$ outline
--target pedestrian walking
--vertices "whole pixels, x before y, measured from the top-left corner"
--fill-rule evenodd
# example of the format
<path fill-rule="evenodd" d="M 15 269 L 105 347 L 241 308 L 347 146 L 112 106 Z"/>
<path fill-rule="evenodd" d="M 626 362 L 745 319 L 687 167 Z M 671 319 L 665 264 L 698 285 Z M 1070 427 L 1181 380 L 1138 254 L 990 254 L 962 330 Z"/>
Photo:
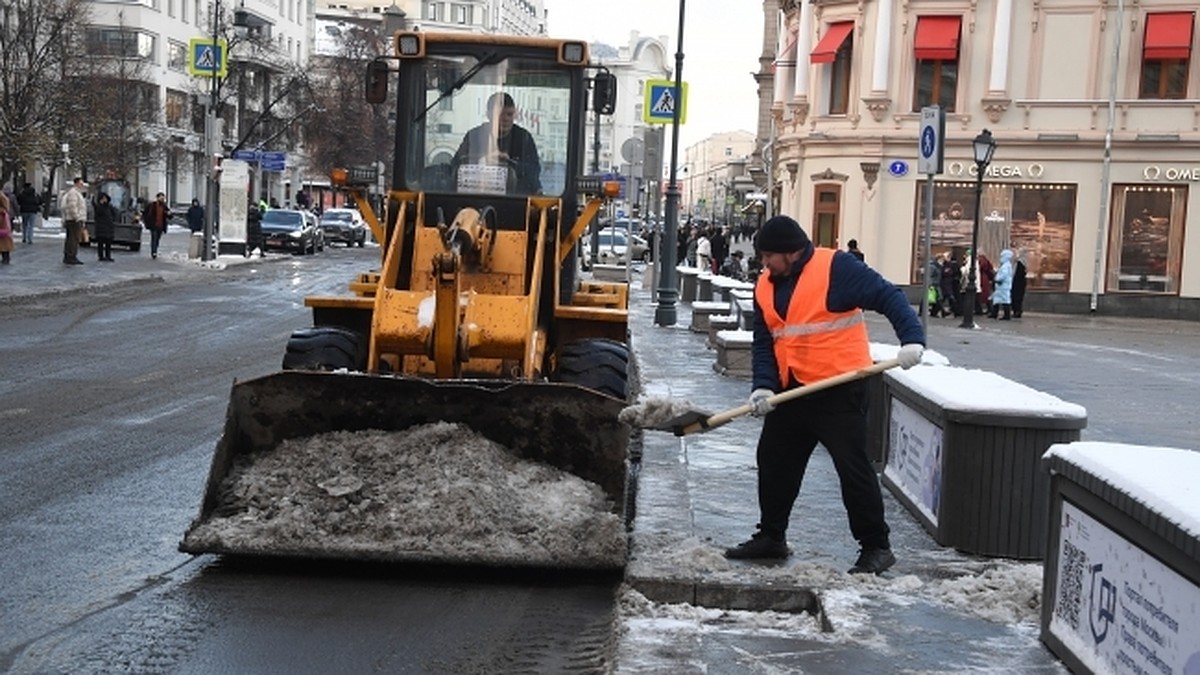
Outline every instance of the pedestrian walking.
<path fill-rule="evenodd" d="M 6 265 L 10 264 L 11 255 L 15 248 L 13 233 L 13 224 L 11 204 L 6 194 L 0 193 L 0 264 Z"/>
<path fill-rule="evenodd" d="M 204 227 L 204 209 L 200 204 L 198 198 L 193 198 L 186 214 L 187 223 L 191 232 L 195 233 L 203 231 Z"/>
<path fill-rule="evenodd" d="M 940 291 L 951 313 L 955 317 L 961 316 L 961 290 L 962 270 L 955 251 L 951 251 L 949 255 L 945 256 L 941 264 Z"/>
<path fill-rule="evenodd" d="M 703 272 L 711 273 L 715 272 L 712 260 L 712 246 L 708 234 L 708 228 L 703 228 L 699 231 L 696 242 L 695 266 Z"/>
<path fill-rule="evenodd" d="M 143 223 L 151 232 L 151 257 L 156 259 L 161 237 L 166 231 L 171 215 L 170 210 L 166 203 L 165 194 L 159 191 L 154 201 L 147 204 L 142 214 Z"/>
<path fill-rule="evenodd" d="M 64 248 L 63 263 L 69 265 L 83 265 L 78 256 L 78 251 L 81 234 L 85 227 L 87 216 L 87 202 L 84 195 L 87 185 L 82 177 L 75 177 L 72 186 L 62 194 L 60 200 L 63 222 L 66 233 Z"/>
<path fill-rule="evenodd" d="M 828 450 L 839 476 L 843 504 L 848 514 L 851 533 L 860 544 L 860 554 L 849 572 L 879 574 L 894 564 L 879 481 L 867 454 L 867 386 L 861 379 L 774 406 L 768 400 L 774 394 L 872 365 L 863 308 L 879 312 L 888 318 L 901 344 L 897 358 L 904 369 L 919 364 L 926 340 L 920 321 L 902 291 L 847 252 L 815 247 L 795 219 L 777 215 L 764 224 L 756 240 L 765 271 L 756 284 L 750 408 L 764 422 L 757 447 L 759 519 L 757 532 L 749 540 L 724 552 L 730 559 L 781 559 L 790 555 L 785 538 L 789 520 L 810 456 L 819 442 Z"/>
<path fill-rule="evenodd" d="M 30 183 L 26 182 L 17 197 L 18 208 L 21 220 L 22 240 L 24 244 L 32 244 L 34 231 L 40 221 L 40 212 L 44 201 Z"/>
<path fill-rule="evenodd" d="M 101 192 L 97 196 L 94 208 L 95 237 L 98 261 L 107 262 L 113 262 L 112 253 L 112 246 L 115 235 L 115 225 L 117 218 L 117 212 L 111 203 L 111 199 L 108 194 Z"/>
<path fill-rule="evenodd" d="M 1013 254 L 1011 250 L 1003 249 L 1000 255 L 1001 266 L 995 271 L 989 318 L 996 319 L 1002 313 L 1001 320 L 1011 320 L 1011 292 L 1014 274 L 1012 262 Z"/>
<path fill-rule="evenodd" d="M 1020 250 L 1016 257 L 1016 262 L 1014 266 L 1014 273 L 1012 291 L 1012 316 L 1015 318 L 1021 318 L 1023 311 L 1023 303 L 1025 295 L 1027 283 L 1027 268 L 1024 251 Z"/>

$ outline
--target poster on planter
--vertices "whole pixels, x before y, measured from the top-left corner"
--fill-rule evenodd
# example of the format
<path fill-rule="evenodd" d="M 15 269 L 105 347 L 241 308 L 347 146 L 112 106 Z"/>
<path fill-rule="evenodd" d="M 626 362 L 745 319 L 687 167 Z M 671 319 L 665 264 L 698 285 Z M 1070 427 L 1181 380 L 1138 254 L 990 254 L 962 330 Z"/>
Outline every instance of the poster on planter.
<path fill-rule="evenodd" d="M 1130 673 L 1200 675 L 1200 588 L 1072 503 L 1063 501 L 1057 561 L 1046 561 L 1057 566 L 1057 586 L 1049 626 L 1049 632 L 1094 673 Z"/>
<path fill-rule="evenodd" d="M 892 482 L 899 487 L 933 525 L 937 525 L 941 491 L 943 430 L 907 405 L 893 397 L 889 422 L 888 457 L 885 473 Z"/>

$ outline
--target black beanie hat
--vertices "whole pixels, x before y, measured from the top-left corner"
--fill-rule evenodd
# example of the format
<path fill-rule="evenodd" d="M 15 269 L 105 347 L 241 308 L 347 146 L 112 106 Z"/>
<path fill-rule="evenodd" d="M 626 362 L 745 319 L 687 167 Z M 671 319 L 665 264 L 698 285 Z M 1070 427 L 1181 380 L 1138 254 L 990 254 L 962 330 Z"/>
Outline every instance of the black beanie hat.
<path fill-rule="evenodd" d="M 810 241 L 807 235 L 795 220 L 785 215 L 779 215 L 771 218 L 764 223 L 756 239 L 756 247 L 760 252 L 781 253 L 789 253 L 803 250 L 809 245 Z"/>

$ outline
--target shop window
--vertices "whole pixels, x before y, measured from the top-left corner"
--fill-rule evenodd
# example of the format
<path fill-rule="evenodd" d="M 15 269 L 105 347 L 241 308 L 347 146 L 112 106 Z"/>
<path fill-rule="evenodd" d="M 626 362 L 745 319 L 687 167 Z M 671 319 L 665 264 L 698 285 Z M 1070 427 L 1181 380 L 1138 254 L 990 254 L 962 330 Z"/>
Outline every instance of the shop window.
<path fill-rule="evenodd" d="M 1128 292 L 1178 294 L 1188 187 L 1179 186 L 1116 185 L 1113 189 L 1113 219 L 1110 223 L 1106 291 L 1111 292 Z"/>
<path fill-rule="evenodd" d="M 186 72 L 187 62 L 187 46 L 181 43 L 173 41 L 168 41 L 168 69 L 179 72 Z"/>
<path fill-rule="evenodd" d="M 1018 184 L 985 182 L 981 199 L 978 245 L 981 252 L 995 263 L 999 262 L 999 252 L 1007 248 L 1026 265 L 1027 287 L 1030 291 L 1067 291 L 1069 284 L 1077 186 L 1072 184 Z M 936 182 L 934 192 L 934 206 L 930 240 L 932 255 L 944 253 L 959 261 L 965 260 L 971 242 L 975 216 L 975 182 Z M 916 193 L 912 283 L 922 282 L 926 220 L 924 210 L 924 183 L 918 183 Z"/>
<path fill-rule="evenodd" d="M 838 232 L 840 213 L 841 185 L 825 184 L 815 186 L 814 215 L 813 225 L 811 229 L 813 242 L 818 246 L 830 248 L 838 248 Z"/>
<path fill-rule="evenodd" d="M 1181 99 L 1186 97 L 1194 19 L 1193 12 L 1148 13 L 1145 23 L 1139 95 L 1141 99 Z"/>
<path fill-rule="evenodd" d="M 809 57 L 813 64 L 829 64 L 828 95 L 828 114 L 838 115 L 847 114 L 850 94 L 851 69 L 853 54 L 853 34 L 854 21 L 832 23 Z"/>
<path fill-rule="evenodd" d="M 954 111 L 956 102 L 961 18 L 957 16 L 925 16 L 918 19 L 914 40 L 915 73 L 913 111 L 919 111 L 923 107 L 936 104 L 949 113 Z"/>

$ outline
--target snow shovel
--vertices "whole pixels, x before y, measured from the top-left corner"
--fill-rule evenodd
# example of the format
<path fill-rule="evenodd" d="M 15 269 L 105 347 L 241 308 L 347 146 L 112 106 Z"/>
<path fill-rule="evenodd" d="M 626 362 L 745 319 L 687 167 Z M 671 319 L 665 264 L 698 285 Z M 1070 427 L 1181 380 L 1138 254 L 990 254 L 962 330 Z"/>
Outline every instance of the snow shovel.
<path fill-rule="evenodd" d="M 752 411 L 752 407 L 748 403 L 717 414 L 712 414 L 702 411 L 688 411 L 665 422 L 649 427 L 656 430 L 671 431 L 677 436 L 684 436 L 694 433 L 702 433 L 723 425 Z M 814 393 L 849 382 L 865 378 L 892 368 L 899 364 L 898 358 L 878 362 L 869 367 L 844 373 L 817 381 L 808 385 L 773 395 L 767 401 L 776 406 L 787 401 Z"/>

